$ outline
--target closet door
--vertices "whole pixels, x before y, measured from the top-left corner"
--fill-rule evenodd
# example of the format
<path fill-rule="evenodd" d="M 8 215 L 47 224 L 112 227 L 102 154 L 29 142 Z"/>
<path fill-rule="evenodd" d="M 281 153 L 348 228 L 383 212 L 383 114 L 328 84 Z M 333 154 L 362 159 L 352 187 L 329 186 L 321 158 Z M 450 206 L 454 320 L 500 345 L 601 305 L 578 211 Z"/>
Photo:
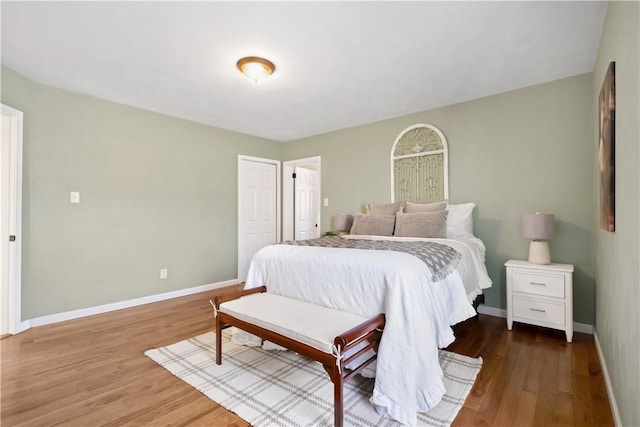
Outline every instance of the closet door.
<path fill-rule="evenodd" d="M 246 279 L 251 260 L 256 252 L 263 247 L 277 242 L 279 233 L 279 184 L 280 162 L 268 159 L 262 159 L 240 156 L 239 160 L 238 189 L 238 278 L 241 282 Z"/>

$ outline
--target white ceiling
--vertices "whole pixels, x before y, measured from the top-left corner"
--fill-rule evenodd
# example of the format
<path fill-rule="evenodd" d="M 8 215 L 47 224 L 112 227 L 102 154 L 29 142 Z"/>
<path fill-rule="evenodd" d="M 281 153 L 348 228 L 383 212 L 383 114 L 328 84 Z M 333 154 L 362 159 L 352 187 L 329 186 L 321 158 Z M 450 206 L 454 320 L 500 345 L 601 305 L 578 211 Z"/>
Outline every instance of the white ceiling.
<path fill-rule="evenodd" d="M 273 140 L 288 141 L 486 96 L 592 71 L 606 11 L 605 2 L 187 2 L 1 2 L 2 63 L 33 80 L 64 89 Z M 270 79 L 256 86 L 234 67 L 239 57 L 257 55 L 271 59 L 278 69 Z"/>

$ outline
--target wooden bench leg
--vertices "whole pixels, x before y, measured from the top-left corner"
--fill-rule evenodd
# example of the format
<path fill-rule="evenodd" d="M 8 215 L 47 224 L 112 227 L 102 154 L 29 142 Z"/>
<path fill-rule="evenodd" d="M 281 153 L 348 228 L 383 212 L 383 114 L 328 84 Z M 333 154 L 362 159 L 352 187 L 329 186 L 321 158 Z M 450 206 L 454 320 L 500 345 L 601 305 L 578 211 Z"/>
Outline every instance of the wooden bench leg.
<path fill-rule="evenodd" d="M 335 427 L 343 427 L 343 413 L 344 409 L 343 398 L 343 378 L 341 374 L 337 374 L 337 378 L 334 382 L 334 421 Z"/>
<path fill-rule="evenodd" d="M 222 322 L 220 321 L 220 317 L 219 314 L 216 318 L 216 363 L 217 365 L 221 365 L 222 350 Z"/>
<path fill-rule="evenodd" d="M 343 427 L 343 413 L 344 409 L 343 396 L 343 387 L 344 379 L 342 375 L 339 371 L 336 365 L 327 366 L 329 365 L 323 365 L 325 371 L 329 374 L 330 378 L 334 385 L 334 423 L 335 427 Z"/>

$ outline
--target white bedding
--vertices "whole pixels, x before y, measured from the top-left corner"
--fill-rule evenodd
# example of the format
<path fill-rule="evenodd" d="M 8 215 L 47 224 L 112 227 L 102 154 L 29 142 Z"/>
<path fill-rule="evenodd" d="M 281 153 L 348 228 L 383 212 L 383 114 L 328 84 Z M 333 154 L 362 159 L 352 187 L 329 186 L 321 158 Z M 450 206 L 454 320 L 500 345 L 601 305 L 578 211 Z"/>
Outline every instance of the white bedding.
<path fill-rule="evenodd" d="M 348 238 L 394 240 L 431 240 L 451 246 L 464 256 L 456 271 L 443 280 L 435 283 L 431 283 L 431 273 L 425 263 L 412 255 L 391 251 L 284 245 L 270 245 L 258 251 L 252 260 L 245 287 L 249 288 L 266 285 L 270 292 L 369 317 L 382 312 L 386 314 L 386 324 L 378 354 L 375 385 L 371 401 L 380 413 L 409 425 L 416 424 L 416 413 L 427 411 L 439 402 L 444 392 L 437 350 L 450 344 L 455 339 L 450 326 L 476 314 L 470 302 L 484 289 L 491 285 L 484 263 L 484 246 L 478 238 L 427 239 L 361 236 L 344 236 Z"/>
<path fill-rule="evenodd" d="M 476 237 L 458 236 L 451 236 L 448 238 L 425 238 L 401 237 L 366 236 L 344 235 L 343 238 L 350 239 L 384 240 L 403 241 L 431 241 L 447 245 L 453 248 L 462 254 L 462 259 L 457 269 L 470 302 L 482 293 L 482 289 L 486 289 L 492 286 L 492 281 L 488 275 L 485 264 L 485 253 L 486 249 L 482 241 Z"/>

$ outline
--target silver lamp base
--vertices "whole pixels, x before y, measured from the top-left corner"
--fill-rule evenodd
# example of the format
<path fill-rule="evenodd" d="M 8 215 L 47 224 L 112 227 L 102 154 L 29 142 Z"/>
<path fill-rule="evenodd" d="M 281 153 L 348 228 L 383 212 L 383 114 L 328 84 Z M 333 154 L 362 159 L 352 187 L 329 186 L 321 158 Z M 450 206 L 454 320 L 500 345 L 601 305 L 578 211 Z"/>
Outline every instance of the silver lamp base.
<path fill-rule="evenodd" d="M 545 265 L 550 263 L 550 255 L 549 246 L 547 241 L 531 241 L 529 251 L 529 257 L 528 261 L 531 263 Z"/>

